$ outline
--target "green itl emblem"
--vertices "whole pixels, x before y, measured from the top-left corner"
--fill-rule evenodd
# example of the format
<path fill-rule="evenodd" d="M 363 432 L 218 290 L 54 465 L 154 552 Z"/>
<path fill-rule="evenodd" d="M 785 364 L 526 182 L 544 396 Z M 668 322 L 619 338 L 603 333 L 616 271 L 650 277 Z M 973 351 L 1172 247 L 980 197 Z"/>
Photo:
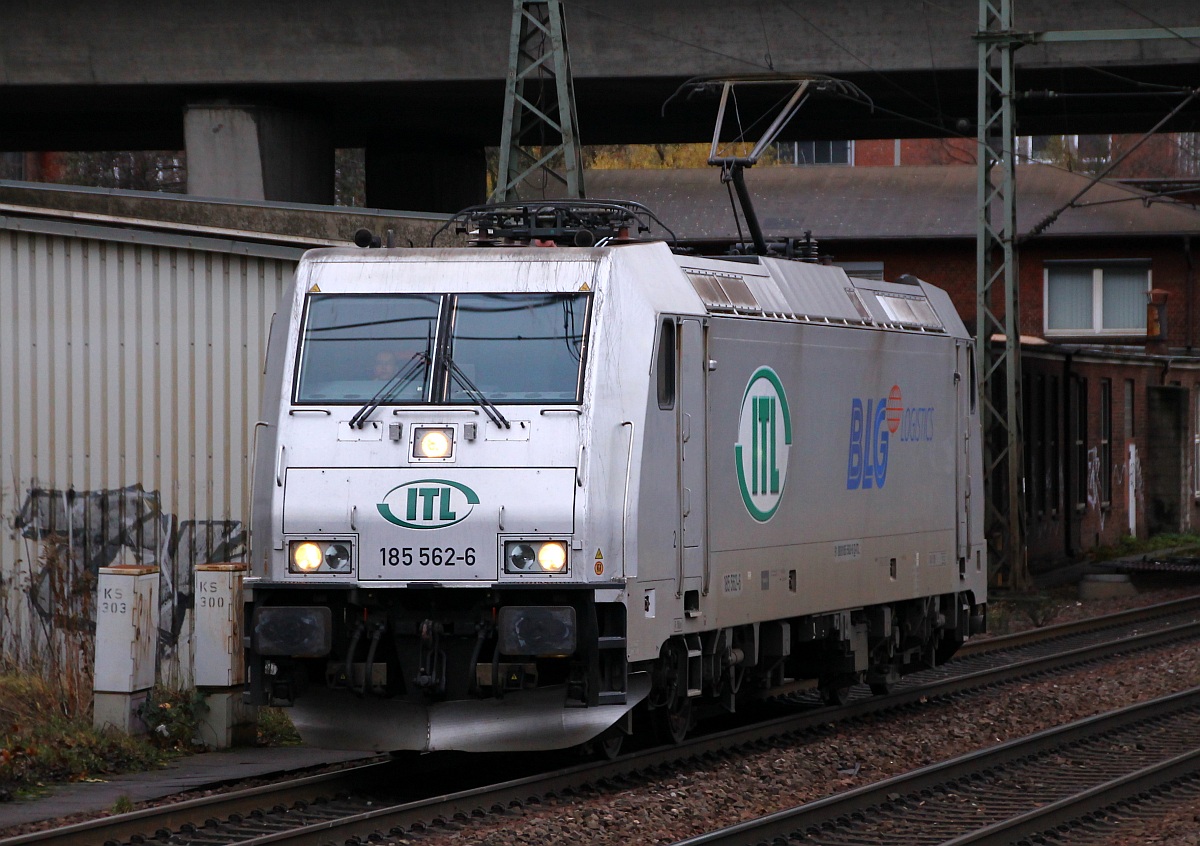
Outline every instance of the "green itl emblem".
<path fill-rule="evenodd" d="M 423 479 L 397 486 L 384 495 L 383 502 L 377 504 L 378 511 L 384 519 L 395 525 L 411 529 L 433 529 L 444 528 L 457 524 L 466 518 L 480 501 L 478 495 L 468 486 L 454 481 L 439 479 Z"/>
<path fill-rule="evenodd" d="M 738 439 L 734 449 L 738 481 L 743 502 L 748 512 L 756 521 L 765 522 L 773 517 L 779 505 L 785 483 L 792 433 L 789 407 L 784 389 L 778 376 L 772 368 L 764 366 L 757 369 L 748 382 L 743 397 L 739 416 Z"/>

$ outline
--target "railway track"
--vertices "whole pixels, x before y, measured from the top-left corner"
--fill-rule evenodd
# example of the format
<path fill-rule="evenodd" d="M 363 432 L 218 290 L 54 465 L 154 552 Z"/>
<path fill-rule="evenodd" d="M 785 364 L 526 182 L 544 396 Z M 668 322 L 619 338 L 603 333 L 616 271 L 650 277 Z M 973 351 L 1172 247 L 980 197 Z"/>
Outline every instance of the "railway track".
<path fill-rule="evenodd" d="M 611 762 L 578 764 L 544 773 L 544 761 L 507 756 L 501 762 L 508 780 L 498 784 L 481 758 L 473 758 L 469 769 L 455 764 L 453 758 L 433 759 L 442 770 L 430 769 L 429 758 L 406 758 L 149 809 L 8 839 L 4 846 L 44 843 L 66 846 L 166 841 L 176 844 L 329 844 L 377 833 L 388 839 L 433 825 L 461 825 L 475 818 L 538 802 L 544 797 L 629 778 L 652 778 L 685 762 L 802 735 L 834 720 L 848 720 L 890 709 L 919 708 L 922 702 L 1184 639 L 1200 637 L 1200 596 L 1090 621 L 1045 628 L 1033 633 L 990 639 L 963 651 L 965 655 L 942 668 L 911 675 L 887 698 L 858 694 L 844 707 L 831 710 L 796 696 L 783 716 L 695 738 L 682 745 L 644 750 Z"/>
<path fill-rule="evenodd" d="M 1072 723 L 784 811 L 679 842 L 674 846 L 708 846 L 803 843 L 826 846 L 908 843 L 935 846 L 1047 842 L 1046 837 L 1066 833 L 1072 825 L 1172 784 L 1185 791 L 1200 780 L 1200 750 L 1195 747 L 1200 731 L 1200 687 L 1195 689 Z"/>

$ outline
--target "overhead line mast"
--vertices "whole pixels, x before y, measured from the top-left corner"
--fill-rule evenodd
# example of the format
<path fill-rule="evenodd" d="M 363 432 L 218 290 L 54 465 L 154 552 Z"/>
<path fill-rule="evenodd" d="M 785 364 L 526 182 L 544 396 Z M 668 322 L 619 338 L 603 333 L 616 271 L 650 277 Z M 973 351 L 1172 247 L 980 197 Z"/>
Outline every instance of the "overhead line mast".
<path fill-rule="evenodd" d="M 507 75 L 502 134 L 496 185 L 489 199 L 493 202 L 512 202 L 522 199 L 520 190 L 545 192 L 544 188 L 535 188 L 531 178 L 537 175 L 555 180 L 565 187 L 565 193 L 555 190 L 553 196 L 580 199 L 585 197 L 583 169 L 563 7 L 560 0 L 514 0 L 510 41 L 510 61 Z"/>
<path fill-rule="evenodd" d="M 980 0 L 978 33 L 978 109 L 977 347 L 980 401 L 985 451 L 983 464 L 990 579 L 994 585 L 1026 590 L 1030 583 L 1026 545 L 1019 309 L 1018 244 L 1051 226 L 1062 208 L 1036 225 L 1025 237 L 1016 233 L 1015 126 L 1015 84 L 1014 53 L 1020 46 L 1037 44 L 1177 38 L 1189 41 L 1200 36 L 1200 27 L 1029 32 L 1013 29 L 1013 0 Z M 1151 130 L 1156 131 L 1183 107 L 1183 103 Z M 992 338 L 1003 338 L 1003 349 L 993 349 Z M 1189 103 L 1197 92 L 1185 91 Z"/>

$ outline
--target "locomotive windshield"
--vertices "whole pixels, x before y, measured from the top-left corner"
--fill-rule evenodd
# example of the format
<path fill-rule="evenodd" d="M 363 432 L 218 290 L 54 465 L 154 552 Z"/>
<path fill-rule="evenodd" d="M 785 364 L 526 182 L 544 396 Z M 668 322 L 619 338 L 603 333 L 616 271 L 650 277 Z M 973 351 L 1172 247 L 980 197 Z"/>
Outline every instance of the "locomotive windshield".
<path fill-rule="evenodd" d="M 476 403 L 475 389 L 489 401 L 508 403 L 577 403 L 581 389 L 589 294 L 522 293 L 518 294 L 374 294 L 370 295 L 318 294 L 309 295 L 300 346 L 294 401 L 298 404 L 351 404 Z M 464 379 L 449 378 L 451 362 Z"/>
<path fill-rule="evenodd" d="M 495 402 L 576 402 L 579 394 L 588 298 L 587 294 L 472 294 L 455 297 L 451 350 L 453 361 L 487 398 Z M 451 379 L 447 385 L 446 401 L 452 403 L 473 402 L 468 385 Z"/>
<path fill-rule="evenodd" d="M 442 297 L 437 295 L 364 295 L 314 294 L 309 296 L 297 380 L 296 403 L 360 403 L 370 399 L 411 363 L 419 363 L 411 378 L 391 391 L 391 402 L 419 402 L 427 393 L 429 367 Z"/>

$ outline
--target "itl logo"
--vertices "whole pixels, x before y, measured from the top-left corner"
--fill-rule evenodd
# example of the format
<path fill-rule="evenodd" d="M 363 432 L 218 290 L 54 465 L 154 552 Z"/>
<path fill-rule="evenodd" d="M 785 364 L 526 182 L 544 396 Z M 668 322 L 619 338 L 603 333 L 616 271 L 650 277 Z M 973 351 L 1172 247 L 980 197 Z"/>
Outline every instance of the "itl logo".
<path fill-rule="evenodd" d="M 478 495 L 466 485 L 448 480 L 424 479 L 397 486 L 387 493 L 376 508 L 386 521 L 402 527 L 413 529 L 437 529 L 454 525 L 465 519 L 480 501 Z"/>
<path fill-rule="evenodd" d="M 738 481 L 743 502 L 749 514 L 760 523 L 770 520 L 778 508 L 785 483 L 792 432 L 789 407 L 784 389 L 778 376 L 769 366 L 758 367 L 749 380 L 744 393 L 739 416 L 738 441 L 735 445 L 735 458 Z"/>

